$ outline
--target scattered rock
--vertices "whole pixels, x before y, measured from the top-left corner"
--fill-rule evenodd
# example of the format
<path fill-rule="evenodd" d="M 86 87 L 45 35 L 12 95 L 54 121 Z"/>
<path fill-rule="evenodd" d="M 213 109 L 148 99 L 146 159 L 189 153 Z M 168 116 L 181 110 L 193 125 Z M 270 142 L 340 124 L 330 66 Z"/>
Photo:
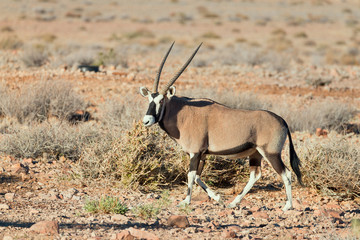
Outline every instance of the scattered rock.
<path fill-rule="evenodd" d="M 42 221 L 35 224 L 30 227 L 30 231 L 33 231 L 37 233 L 44 234 L 53 234 L 51 235 L 59 234 L 59 225 L 57 221 Z"/>
<path fill-rule="evenodd" d="M 122 232 L 116 234 L 115 240 L 132 240 L 136 238 L 132 235 L 131 234 L 128 230 L 125 230 L 121 231 Z"/>
<path fill-rule="evenodd" d="M 7 235 L 3 237 L 3 240 L 13 240 L 13 237 Z"/>
<path fill-rule="evenodd" d="M 172 216 L 170 216 L 168 220 L 168 224 L 169 226 L 173 226 L 181 228 L 185 228 L 190 226 L 188 219 L 186 216 L 174 215 Z"/>
<path fill-rule="evenodd" d="M 269 219 L 269 216 L 266 212 L 260 211 L 256 212 L 255 212 L 252 214 L 254 218 Z"/>
<path fill-rule="evenodd" d="M 20 174 L 22 173 L 27 174 L 29 172 L 29 168 L 20 163 L 17 163 L 11 166 L 11 170 L 13 173 Z"/>
<path fill-rule="evenodd" d="M 141 239 L 152 240 L 159 240 L 159 238 L 157 236 L 150 232 L 146 231 L 139 230 L 134 228 L 130 228 L 127 230 L 131 233 L 130 234 L 137 238 Z"/>
<path fill-rule="evenodd" d="M 222 232 L 222 237 L 225 238 L 236 238 L 236 233 L 232 230 L 227 229 Z"/>
<path fill-rule="evenodd" d="M 15 193 L 6 193 L 5 196 L 5 200 L 9 202 L 13 202 L 14 201 Z"/>
<path fill-rule="evenodd" d="M 316 136 L 320 136 L 327 137 L 328 133 L 328 131 L 324 129 L 320 128 L 317 128 L 316 131 Z"/>
<path fill-rule="evenodd" d="M 5 204 L 0 204 L 0 209 L 5 210 L 6 210 L 10 209 L 9 205 Z"/>
<path fill-rule="evenodd" d="M 121 214 L 116 214 L 112 216 L 111 217 L 111 221 L 117 221 L 124 222 L 128 221 L 128 218 L 125 216 Z"/>

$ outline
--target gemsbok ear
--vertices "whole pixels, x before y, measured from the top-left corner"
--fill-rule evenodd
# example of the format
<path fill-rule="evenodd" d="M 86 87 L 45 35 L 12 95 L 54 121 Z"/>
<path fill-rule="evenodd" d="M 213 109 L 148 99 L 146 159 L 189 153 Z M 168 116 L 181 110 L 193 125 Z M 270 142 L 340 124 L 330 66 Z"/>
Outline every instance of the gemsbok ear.
<path fill-rule="evenodd" d="M 145 87 L 140 87 L 140 93 L 143 97 L 147 97 L 149 93 L 149 90 Z"/>
<path fill-rule="evenodd" d="M 168 90 L 167 93 L 167 97 L 170 98 L 175 95 L 176 90 L 175 86 L 171 86 Z"/>

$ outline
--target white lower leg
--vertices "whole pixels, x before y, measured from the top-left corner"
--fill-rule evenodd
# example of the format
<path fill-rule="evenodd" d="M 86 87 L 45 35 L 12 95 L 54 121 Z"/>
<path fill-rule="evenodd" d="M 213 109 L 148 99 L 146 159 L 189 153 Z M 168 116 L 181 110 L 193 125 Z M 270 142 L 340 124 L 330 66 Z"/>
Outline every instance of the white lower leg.
<path fill-rule="evenodd" d="M 285 206 L 283 207 L 283 211 L 284 211 L 288 210 L 292 208 L 292 198 L 291 181 L 291 173 L 288 169 L 284 169 L 286 170 L 281 174 L 282 179 L 284 182 L 286 194 L 287 198 Z"/>
<path fill-rule="evenodd" d="M 220 201 L 220 195 L 216 195 L 215 192 L 212 191 L 206 184 L 202 182 L 199 175 L 196 175 L 196 177 L 195 181 L 207 192 L 208 196 L 218 202 Z"/>
<path fill-rule="evenodd" d="M 185 199 L 179 204 L 180 206 L 189 205 L 191 200 L 191 196 L 194 182 L 195 181 L 196 171 L 192 171 L 188 173 L 188 186 L 187 195 Z"/>
<path fill-rule="evenodd" d="M 250 173 L 250 177 L 248 182 L 241 193 L 226 207 L 230 208 L 234 208 L 238 203 L 240 203 L 243 198 L 250 190 L 253 186 L 256 181 L 261 177 L 261 172 L 259 172 L 257 176 L 255 173 L 255 171 L 251 171 Z"/>

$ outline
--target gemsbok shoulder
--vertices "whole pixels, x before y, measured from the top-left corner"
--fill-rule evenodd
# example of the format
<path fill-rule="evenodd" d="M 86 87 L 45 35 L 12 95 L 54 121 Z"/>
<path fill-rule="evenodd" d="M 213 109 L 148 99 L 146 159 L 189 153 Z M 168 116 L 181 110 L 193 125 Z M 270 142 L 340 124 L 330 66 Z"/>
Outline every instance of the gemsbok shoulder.
<path fill-rule="evenodd" d="M 200 178 L 205 162 L 205 155 L 219 155 L 228 158 L 240 158 L 249 157 L 250 173 L 250 178 L 243 190 L 227 207 L 231 208 L 235 207 L 249 191 L 257 180 L 261 177 L 261 159 L 267 160 L 281 177 L 284 182 L 287 200 L 283 210 L 285 211 L 292 208 L 291 173 L 284 164 L 281 158 L 281 153 L 287 137 L 289 138 L 290 164 L 301 185 L 300 161 L 294 149 L 288 125 L 281 117 L 269 111 L 261 110 L 243 110 L 230 108 L 209 99 L 180 97 L 175 95 L 175 89 L 173 85 L 189 64 L 201 46 L 201 43 L 187 61 L 169 82 L 158 92 L 158 88 L 161 72 L 166 60 L 174 44 L 173 43 L 162 60 L 151 92 L 145 87 L 140 88 L 141 95 L 148 98 L 149 104 L 147 112 L 143 119 L 143 124 L 148 127 L 157 123 L 171 138 L 175 140 L 190 157 L 190 168 L 188 174 L 188 185 L 187 196 L 179 205 L 190 204 L 194 181 L 198 184 L 207 192 L 208 196 L 219 203 L 221 197 L 208 187 Z"/>

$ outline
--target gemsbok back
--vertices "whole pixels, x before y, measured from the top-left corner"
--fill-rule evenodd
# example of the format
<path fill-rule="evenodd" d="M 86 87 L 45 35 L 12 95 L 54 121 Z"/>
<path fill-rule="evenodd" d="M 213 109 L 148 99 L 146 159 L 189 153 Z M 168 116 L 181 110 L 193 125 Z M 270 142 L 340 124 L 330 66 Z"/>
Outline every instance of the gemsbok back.
<path fill-rule="evenodd" d="M 301 185 L 300 161 L 294 149 L 288 125 L 281 117 L 269 111 L 259 110 L 252 111 L 248 110 L 232 109 L 209 99 L 201 99 L 176 96 L 174 83 L 184 71 L 200 48 L 201 43 L 183 66 L 167 84 L 158 92 L 159 81 L 163 66 L 174 44 L 173 43 L 162 60 L 151 92 L 145 87 L 140 88 L 141 95 L 148 98 L 149 104 L 146 114 L 143 119 L 143 125 L 150 126 L 157 123 L 171 138 L 175 140 L 190 157 L 190 169 L 188 173 L 188 185 L 187 196 L 179 205 L 190 204 L 193 185 L 195 181 L 207 192 L 208 196 L 219 203 L 221 197 L 213 192 L 200 178 L 205 162 L 205 155 L 220 155 L 229 158 L 243 158 L 249 156 L 250 178 L 243 190 L 227 207 L 231 208 L 235 207 L 249 191 L 257 180 L 261 177 L 261 159 L 267 160 L 281 177 L 284 183 L 287 197 L 286 203 L 282 210 L 286 211 L 292 207 L 291 180 L 291 173 L 284 164 L 281 158 L 281 154 L 286 138 L 289 137 L 290 164 Z"/>

